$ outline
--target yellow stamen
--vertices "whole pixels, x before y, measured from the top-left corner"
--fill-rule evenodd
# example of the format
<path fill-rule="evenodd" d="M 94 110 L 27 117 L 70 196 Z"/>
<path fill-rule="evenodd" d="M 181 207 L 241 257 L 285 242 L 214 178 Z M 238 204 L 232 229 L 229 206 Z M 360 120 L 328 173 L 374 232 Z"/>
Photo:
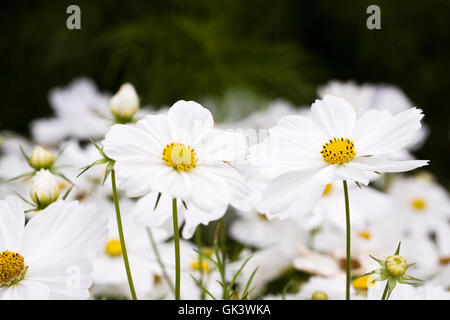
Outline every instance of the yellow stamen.
<path fill-rule="evenodd" d="M 194 149 L 181 143 L 170 143 L 164 148 L 162 158 L 167 165 L 174 168 L 179 171 L 188 171 L 196 166 L 197 158 Z"/>
<path fill-rule="evenodd" d="M 411 204 L 412 208 L 418 211 L 422 211 L 425 210 L 427 205 L 424 199 L 420 198 L 414 198 L 411 200 Z"/>
<path fill-rule="evenodd" d="M 371 287 L 375 286 L 375 278 L 372 276 L 368 275 L 366 276 L 360 277 L 356 279 L 352 282 L 352 284 L 355 289 L 366 290 Z"/>
<path fill-rule="evenodd" d="M 365 230 L 366 231 L 361 231 L 357 233 L 359 237 L 360 236 L 362 238 L 367 239 L 365 240 L 370 240 L 372 235 L 371 234 L 369 231 Z"/>
<path fill-rule="evenodd" d="M 116 257 L 121 255 L 122 254 L 122 250 L 120 241 L 118 240 L 112 239 L 114 240 L 109 240 L 106 244 L 105 249 L 106 253 L 112 257 Z"/>
<path fill-rule="evenodd" d="M 0 255 L 0 287 L 5 286 L 9 286 L 15 284 L 23 278 L 28 267 L 25 265 L 24 258 L 19 254 L 11 251 L 5 250 Z"/>
<path fill-rule="evenodd" d="M 323 195 L 326 195 L 330 193 L 333 188 L 332 184 L 327 184 L 325 187 L 324 192 L 323 190 Z"/>
<path fill-rule="evenodd" d="M 205 272 L 209 271 L 210 269 L 208 262 L 203 259 L 201 262 L 201 263 L 197 260 L 195 260 L 191 262 L 191 268 L 194 270 L 201 270 Z"/>
<path fill-rule="evenodd" d="M 325 292 L 321 291 L 315 291 L 312 295 L 311 299 L 314 300 L 327 300 L 329 299 L 327 294 Z"/>
<path fill-rule="evenodd" d="M 356 153 L 354 150 L 354 144 L 352 140 L 341 138 L 333 138 L 328 142 L 324 144 L 322 149 L 321 154 L 324 160 L 325 161 L 330 164 L 342 164 L 351 161 L 355 157 Z"/>

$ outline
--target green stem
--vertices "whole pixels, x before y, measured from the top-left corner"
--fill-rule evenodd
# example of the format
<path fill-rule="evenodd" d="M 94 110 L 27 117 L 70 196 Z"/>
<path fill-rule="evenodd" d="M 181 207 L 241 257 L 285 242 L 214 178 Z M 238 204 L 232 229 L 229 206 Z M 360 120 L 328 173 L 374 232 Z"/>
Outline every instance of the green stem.
<path fill-rule="evenodd" d="M 173 212 L 173 226 L 174 232 L 175 254 L 175 262 L 176 266 L 175 271 L 176 278 L 175 285 L 175 298 L 176 300 L 180 300 L 180 246 L 179 233 L 178 224 L 177 203 L 177 199 L 173 198 L 172 206 Z"/>
<path fill-rule="evenodd" d="M 349 202 L 347 182 L 345 179 L 343 182 L 344 194 L 345 198 L 346 218 L 346 300 L 350 300 L 350 294 L 351 274 L 351 232 L 350 215 Z"/>
<path fill-rule="evenodd" d="M 199 251 L 198 258 L 199 266 L 200 280 L 199 280 L 202 285 L 203 285 L 204 280 L 204 276 L 202 256 L 201 252 L 203 249 L 201 235 L 201 226 L 199 225 L 195 233 L 195 239 L 198 251 Z M 205 300 L 206 298 L 206 294 L 205 290 L 201 290 L 201 300 Z"/>
<path fill-rule="evenodd" d="M 137 298 L 131 273 L 127 252 L 125 242 L 122 224 L 118 197 L 117 192 L 116 181 L 115 176 L 115 172 L 114 168 L 111 172 L 112 188 L 115 207 L 117 223 L 122 253 L 123 258 L 127 276 L 129 286 L 133 301 L 138 299 Z"/>
<path fill-rule="evenodd" d="M 389 281 L 387 281 L 383 294 L 381 300 L 386 300 L 387 295 L 388 291 L 388 285 Z"/>
<path fill-rule="evenodd" d="M 175 289 L 173 284 L 168 274 L 164 264 L 162 260 L 156 243 L 153 236 L 151 229 L 147 227 L 147 232 L 149 236 L 153 250 L 155 254 L 157 261 L 161 268 L 163 276 L 172 292 L 175 293 Z"/>

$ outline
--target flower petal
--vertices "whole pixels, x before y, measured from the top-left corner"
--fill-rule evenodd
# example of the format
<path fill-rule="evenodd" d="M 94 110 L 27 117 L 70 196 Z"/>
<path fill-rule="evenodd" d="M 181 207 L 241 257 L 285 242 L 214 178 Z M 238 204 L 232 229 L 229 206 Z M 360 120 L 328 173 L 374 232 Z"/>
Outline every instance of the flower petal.
<path fill-rule="evenodd" d="M 321 100 L 317 100 L 312 104 L 311 109 L 310 117 L 323 132 L 326 136 L 327 140 L 331 138 L 347 138 L 352 136 L 356 123 L 356 114 L 354 109 L 346 100 L 333 96 L 327 95 Z"/>
<path fill-rule="evenodd" d="M 212 115 L 210 111 L 194 101 L 188 101 L 180 100 L 171 107 L 168 112 L 168 118 L 170 129 L 171 129 L 173 142 L 181 142 L 192 146 L 197 144 L 213 127 L 214 123 Z"/>
<path fill-rule="evenodd" d="M 23 235 L 23 231 L 25 223 L 25 216 L 22 202 L 18 197 L 9 196 L 4 200 L 0 200 L 0 252 L 5 250 L 9 250 L 17 252 L 21 245 Z"/>
<path fill-rule="evenodd" d="M 412 160 L 400 161 L 386 159 L 381 157 L 374 157 L 358 157 L 352 160 L 352 167 L 361 169 L 366 171 L 375 172 L 403 172 L 412 170 L 416 168 L 428 165 L 429 160 Z"/>

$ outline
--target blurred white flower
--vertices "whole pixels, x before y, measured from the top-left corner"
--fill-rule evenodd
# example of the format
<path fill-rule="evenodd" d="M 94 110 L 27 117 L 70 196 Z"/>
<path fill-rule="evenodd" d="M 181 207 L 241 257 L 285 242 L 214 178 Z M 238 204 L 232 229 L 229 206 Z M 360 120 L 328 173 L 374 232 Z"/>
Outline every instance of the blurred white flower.
<path fill-rule="evenodd" d="M 402 172 L 426 165 L 428 161 L 411 160 L 407 161 L 388 160 L 387 155 L 406 146 L 420 128 L 420 121 L 423 116 L 421 110 L 413 108 L 394 116 L 385 111 L 381 112 L 374 110 L 369 111 L 358 119 L 352 106 L 343 99 L 327 95 L 323 100 L 318 100 L 312 105 L 309 117 L 299 116 L 291 116 L 280 120 L 278 126 L 272 129 L 269 137 L 263 143 L 253 147 L 249 159 L 257 167 L 276 176 L 264 191 L 264 202 L 268 209 L 267 215 L 272 218 L 285 218 L 289 216 L 306 214 L 316 204 L 328 183 L 344 180 L 354 181 L 367 185 L 374 172 Z"/>
<path fill-rule="evenodd" d="M 112 121 L 107 119 L 109 112 L 109 95 L 99 92 L 95 84 L 91 79 L 81 78 L 73 81 L 66 88 L 56 88 L 51 91 L 49 95 L 50 104 L 55 114 L 55 118 L 41 119 L 33 121 L 31 127 L 32 134 L 35 140 L 40 144 L 55 145 L 67 138 L 72 137 L 80 139 L 97 138 L 102 138 L 111 125 Z"/>
<path fill-rule="evenodd" d="M 106 217 L 98 212 L 94 206 L 86 206 L 73 202 L 68 203 L 61 201 L 56 202 L 42 211 L 25 225 L 25 216 L 22 201 L 14 197 L 10 197 L 0 201 L 0 298 L 8 300 L 13 299 L 80 299 L 89 297 L 88 289 L 91 284 L 91 261 L 103 243 L 106 236 Z"/>
<path fill-rule="evenodd" d="M 124 122 L 128 122 L 136 114 L 139 109 L 140 105 L 139 97 L 138 96 L 133 85 L 129 83 L 124 83 L 120 88 L 118 92 L 111 98 L 110 103 L 110 109 L 113 115 L 119 120 Z"/>

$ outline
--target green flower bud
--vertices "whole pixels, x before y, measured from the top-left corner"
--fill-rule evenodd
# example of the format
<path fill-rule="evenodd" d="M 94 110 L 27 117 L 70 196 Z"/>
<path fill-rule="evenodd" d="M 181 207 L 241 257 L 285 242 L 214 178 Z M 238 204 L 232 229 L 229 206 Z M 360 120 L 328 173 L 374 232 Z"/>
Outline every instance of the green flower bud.
<path fill-rule="evenodd" d="M 394 276 L 400 276 L 404 274 L 407 268 L 407 263 L 405 259 L 399 255 L 391 255 L 393 256 L 389 256 L 386 260 L 386 267 L 389 273 Z"/>
<path fill-rule="evenodd" d="M 312 300 L 329 300 L 328 296 L 325 292 L 321 291 L 315 291 L 312 295 Z"/>
<path fill-rule="evenodd" d="M 33 151 L 31 156 L 29 160 L 31 167 L 37 170 L 50 168 L 54 163 L 55 159 L 55 156 L 49 151 L 39 146 L 36 146 Z"/>

